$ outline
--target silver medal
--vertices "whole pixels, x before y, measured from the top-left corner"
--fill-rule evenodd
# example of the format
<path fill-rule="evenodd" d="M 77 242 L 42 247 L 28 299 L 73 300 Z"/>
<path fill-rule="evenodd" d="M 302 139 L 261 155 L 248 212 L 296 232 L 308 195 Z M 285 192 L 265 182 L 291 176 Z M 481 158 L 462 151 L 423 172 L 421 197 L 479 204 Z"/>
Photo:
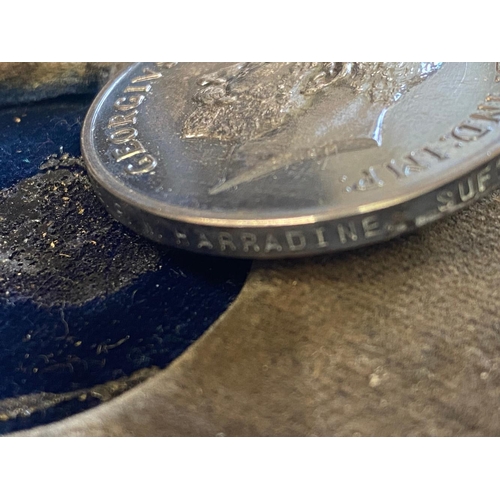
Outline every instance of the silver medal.
<path fill-rule="evenodd" d="M 271 258 L 305 255 L 341 250 L 382 241 L 425 225 L 465 206 L 500 185 L 500 63 L 140 63 L 129 67 L 103 89 L 89 111 L 82 133 L 82 149 L 89 173 L 102 202 L 119 221 L 150 239 L 187 250 L 234 257 Z"/>

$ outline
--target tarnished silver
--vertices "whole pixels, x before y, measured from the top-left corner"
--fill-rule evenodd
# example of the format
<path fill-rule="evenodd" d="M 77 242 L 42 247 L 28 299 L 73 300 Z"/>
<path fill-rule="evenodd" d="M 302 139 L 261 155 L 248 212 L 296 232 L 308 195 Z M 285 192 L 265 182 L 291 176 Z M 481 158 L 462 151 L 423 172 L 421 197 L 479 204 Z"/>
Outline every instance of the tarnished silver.
<path fill-rule="evenodd" d="M 194 251 L 238 257 L 267 258 L 312 254 L 350 248 L 386 240 L 452 213 L 500 185 L 500 63 L 418 63 L 139 63 L 128 68 L 102 90 L 92 106 L 83 126 L 82 151 L 93 183 L 106 208 L 124 224 L 152 240 Z"/>

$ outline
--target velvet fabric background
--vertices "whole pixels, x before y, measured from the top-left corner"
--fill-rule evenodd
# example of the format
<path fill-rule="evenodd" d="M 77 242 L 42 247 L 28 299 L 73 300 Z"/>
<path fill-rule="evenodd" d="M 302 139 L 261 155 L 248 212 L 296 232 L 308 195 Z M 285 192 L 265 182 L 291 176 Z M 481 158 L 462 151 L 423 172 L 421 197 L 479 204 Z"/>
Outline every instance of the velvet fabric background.
<path fill-rule="evenodd" d="M 154 373 L 154 367 L 163 368 L 180 354 L 216 320 L 238 293 L 249 269 L 249 262 L 202 257 L 157 246 L 132 233 L 109 217 L 91 190 L 79 157 L 79 135 L 84 117 L 93 96 L 66 97 L 0 109 L 0 215 L 2 219 L 0 247 L 0 434 L 54 421 L 102 402 L 102 390 L 92 392 L 91 388 L 114 381 L 121 381 L 119 392 Z"/>

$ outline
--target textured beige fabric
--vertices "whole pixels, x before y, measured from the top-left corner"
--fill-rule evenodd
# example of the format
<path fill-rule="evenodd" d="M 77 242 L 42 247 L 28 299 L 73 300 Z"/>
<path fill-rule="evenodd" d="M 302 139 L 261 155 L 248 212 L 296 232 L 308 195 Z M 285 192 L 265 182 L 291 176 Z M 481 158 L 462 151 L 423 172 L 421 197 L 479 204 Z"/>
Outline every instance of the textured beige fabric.
<path fill-rule="evenodd" d="M 252 274 L 236 302 L 206 334 L 168 368 L 131 391 L 100 407 L 62 422 L 24 433 L 32 435 L 355 435 L 378 436 L 447 435 L 500 435 L 500 247 L 500 197 L 496 194 L 453 217 L 414 234 L 378 246 L 326 257 L 269 263 L 256 263 Z"/>
<path fill-rule="evenodd" d="M 65 94 L 74 94 L 90 92 L 94 92 L 107 81 L 109 77 L 125 66 L 124 63 L 44 62 L 27 63 L 29 62 L 9 63 L 0 62 L 0 105 L 9 105 L 55 97 Z"/>

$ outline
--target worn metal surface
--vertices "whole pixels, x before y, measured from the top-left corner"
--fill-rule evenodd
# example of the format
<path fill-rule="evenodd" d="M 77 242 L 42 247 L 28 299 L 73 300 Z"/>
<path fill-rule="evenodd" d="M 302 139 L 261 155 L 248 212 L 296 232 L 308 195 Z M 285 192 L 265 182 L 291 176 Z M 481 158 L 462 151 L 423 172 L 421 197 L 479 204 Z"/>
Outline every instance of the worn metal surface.
<path fill-rule="evenodd" d="M 82 151 L 100 197 L 113 216 L 139 233 L 154 240 L 193 251 L 239 257 L 268 258 L 323 253 L 366 245 L 394 237 L 436 220 L 467 205 L 499 185 L 500 124 L 500 68 L 495 63 L 142 63 L 133 65 L 106 86 L 90 110 L 82 133 Z"/>
<path fill-rule="evenodd" d="M 421 230 L 418 234 L 402 237 L 391 242 L 338 255 L 274 263 L 257 263 L 252 275 L 236 302 L 200 340 L 164 371 L 107 404 L 62 422 L 33 430 L 26 435 L 308 435 L 479 436 L 500 434 L 500 317 L 500 272 L 500 198 L 495 194 L 459 214 Z"/>

